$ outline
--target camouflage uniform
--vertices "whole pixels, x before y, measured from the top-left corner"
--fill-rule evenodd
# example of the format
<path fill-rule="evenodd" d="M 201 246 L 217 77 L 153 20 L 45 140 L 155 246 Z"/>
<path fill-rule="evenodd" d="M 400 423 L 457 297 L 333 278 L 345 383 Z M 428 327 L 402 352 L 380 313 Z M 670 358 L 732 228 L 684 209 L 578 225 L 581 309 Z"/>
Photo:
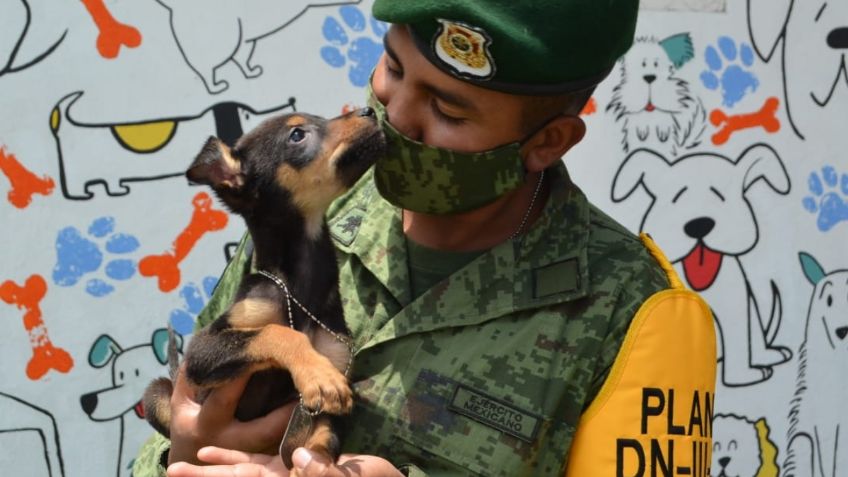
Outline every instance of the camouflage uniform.
<path fill-rule="evenodd" d="M 664 272 L 635 236 L 591 205 L 567 175 L 562 163 L 548 170 L 552 192 L 539 220 L 519 239 L 500 243 L 413 301 L 410 290 L 401 212 L 379 196 L 370 173 L 346 196 L 335 203 L 329 214 L 329 228 L 338 249 L 341 289 L 347 321 L 355 341 L 356 354 L 352 378 L 357 403 L 349 420 L 344 452 L 380 455 L 412 475 L 563 475 L 573 434 L 581 415 L 604 382 L 634 315 L 646 298 L 670 285 Z M 205 325 L 228 306 L 240 278 L 249 264 L 243 249 L 231 263 L 200 320 Z M 161 474 L 158 455 L 168 444 L 159 436 L 147 444 L 134 467 L 136 477 Z"/>

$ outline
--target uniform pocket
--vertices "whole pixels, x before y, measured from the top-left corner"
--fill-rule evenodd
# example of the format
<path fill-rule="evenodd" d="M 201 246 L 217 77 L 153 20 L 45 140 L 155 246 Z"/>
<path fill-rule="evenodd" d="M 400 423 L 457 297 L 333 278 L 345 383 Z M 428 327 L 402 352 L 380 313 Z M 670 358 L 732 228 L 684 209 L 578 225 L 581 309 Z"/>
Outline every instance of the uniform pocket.
<path fill-rule="evenodd" d="M 539 454 L 544 448 L 543 443 L 553 427 L 552 421 L 531 406 L 514 404 L 508 396 L 499 396 L 496 390 L 471 385 L 425 369 L 420 372 L 415 382 L 408 391 L 402 415 L 403 424 L 396 435 L 399 445 L 412 446 L 407 455 L 420 455 L 429 460 L 421 467 L 443 469 L 448 473 L 474 475 L 501 476 L 548 475 L 540 471 Z"/>

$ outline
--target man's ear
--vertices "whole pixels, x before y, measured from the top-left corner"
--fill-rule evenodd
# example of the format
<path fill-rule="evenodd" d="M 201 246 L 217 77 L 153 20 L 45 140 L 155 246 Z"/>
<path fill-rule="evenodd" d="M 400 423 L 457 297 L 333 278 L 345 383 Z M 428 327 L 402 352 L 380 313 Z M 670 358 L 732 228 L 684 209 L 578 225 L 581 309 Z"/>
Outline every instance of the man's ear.
<path fill-rule="evenodd" d="M 232 157 L 231 149 L 219 139 L 213 136 L 209 138 L 187 171 L 186 176 L 190 182 L 208 185 L 214 188 L 224 188 L 237 189 L 244 184 L 240 163 Z"/>
<path fill-rule="evenodd" d="M 562 158 L 564 154 L 583 139 L 586 131 L 586 125 L 579 116 L 559 115 L 552 119 L 541 129 L 534 134 L 530 138 L 522 147 L 524 165 L 528 172 L 538 172 L 549 167 Z"/>

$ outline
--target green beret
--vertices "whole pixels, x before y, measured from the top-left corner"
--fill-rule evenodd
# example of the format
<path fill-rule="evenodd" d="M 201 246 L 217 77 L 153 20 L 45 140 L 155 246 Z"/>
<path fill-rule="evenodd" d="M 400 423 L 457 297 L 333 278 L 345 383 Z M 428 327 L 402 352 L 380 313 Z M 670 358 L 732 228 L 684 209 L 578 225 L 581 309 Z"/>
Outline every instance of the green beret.
<path fill-rule="evenodd" d="M 486 88 L 517 94 L 550 95 L 575 91 L 596 85 L 607 76 L 617 60 L 627 51 L 633 42 L 639 2 L 634 0 L 375 0 L 372 13 L 378 20 L 407 25 L 419 49 L 435 66 L 456 77 Z"/>

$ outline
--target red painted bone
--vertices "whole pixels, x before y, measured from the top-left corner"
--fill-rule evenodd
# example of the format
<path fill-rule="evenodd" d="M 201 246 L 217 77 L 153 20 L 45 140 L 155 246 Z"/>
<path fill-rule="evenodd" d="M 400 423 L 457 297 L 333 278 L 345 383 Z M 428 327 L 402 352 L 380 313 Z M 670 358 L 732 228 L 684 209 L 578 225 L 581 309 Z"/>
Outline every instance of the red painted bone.
<path fill-rule="evenodd" d="M 120 23 L 114 18 L 104 3 L 104 0 L 81 0 L 87 9 L 99 31 L 97 41 L 97 48 L 102 57 L 111 59 L 117 57 L 121 46 L 126 46 L 130 48 L 134 48 L 140 45 L 142 39 L 141 35 L 137 29 L 131 26 Z"/>
<path fill-rule="evenodd" d="M 49 338 L 47 330 L 41 317 L 40 303 L 47 291 L 47 285 L 44 279 L 39 275 L 31 275 L 21 287 L 11 280 L 3 282 L 0 286 L 0 298 L 7 303 L 25 311 L 23 318 L 24 326 L 28 333 L 33 354 L 26 368 L 26 373 L 29 379 L 34 380 L 41 379 L 51 368 L 62 373 L 67 373 L 73 366 L 73 359 L 64 349 L 54 346 Z"/>
<path fill-rule="evenodd" d="M 181 281 L 179 263 L 189 254 L 196 244 L 206 233 L 223 229 L 227 225 L 228 217 L 226 213 L 212 208 L 212 199 L 206 192 L 199 192 L 193 200 L 194 211 L 189 224 L 174 241 L 172 251 L 163 254 L 144 257 L 139 263 L 139 271 L 143 276 L 157 277 L 159 289 L 164 292 L 173 291 Z"/>
<path fill-rule="evenodd" d="M 779 104 L 779 100 L 775 97 L 768 97 L 759 111 L 752 113 L 736 115 L 729 115 L 718 109 L 713 110 L 710 115 L 710 122 L 716 127 L 722 128 L 712 136 L 712 142 L 716 145 L 721 145 L 727 142 L 732 134 L 742 130 L 757 127 L 763 127 L 767 132 L 772 133 L 779 131 L 780 127 L 780 123 L 776 116 L 776 114 Z"/>

